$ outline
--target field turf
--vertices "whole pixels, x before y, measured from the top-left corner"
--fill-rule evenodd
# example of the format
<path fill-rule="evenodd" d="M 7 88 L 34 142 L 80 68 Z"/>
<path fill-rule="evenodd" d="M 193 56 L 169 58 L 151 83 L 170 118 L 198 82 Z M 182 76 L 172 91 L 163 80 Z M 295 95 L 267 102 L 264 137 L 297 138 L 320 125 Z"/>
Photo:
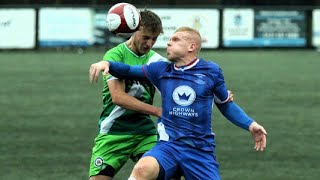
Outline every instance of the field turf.
<path fill-rule="evenodd" d="M 45 51 L 0 51 L 0 179 L 11 180 L 87 180 L 89 160 L 94 138 L 97 132 L 97 124 L 102 104 L 101 93 L 102 89 L 101 78 L 98 84 L 88 84 L 88 70 L 90 64 L 100 59 L 105 52 L 101 50 L 85 50 L 83 54 L 79 54 L 75 51 Z M 203 50 L 202 57 L 215 60 L 223 68 L 228 88 L 234 92 L 235 100 L 248 114 L 264 126 L 268 133 L 268 146 L 266 152 L 255 152 L 253 148 L 253 141 L 249 133 L 233 125 L 227 120 L 214 108 L 212 127 L 216 135 L 217 147 L 217 157 L 220 167 L 222 180 L 315 180 L 320 178 L 320 130 L 320 53 L 312 50 L 258 50 L 217 50 L 213 51 Z M 127 179 L 132 167 L 133 163 L 129 161 L 114 179 L 121 180 Z M 159 105 L 159 96 L 154 104 Z"/>

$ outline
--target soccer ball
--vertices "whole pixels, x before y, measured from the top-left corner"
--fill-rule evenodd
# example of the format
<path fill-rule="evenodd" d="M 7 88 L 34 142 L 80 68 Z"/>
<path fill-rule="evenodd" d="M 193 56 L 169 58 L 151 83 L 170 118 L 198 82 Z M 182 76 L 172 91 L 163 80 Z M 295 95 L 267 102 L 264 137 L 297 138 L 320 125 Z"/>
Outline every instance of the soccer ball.
<path fill-rule="evenodd" d="M 120 37 L 127 38 L 131 36 L 136 30 L 138 30 L 140 19 L 141 19 L 140 14 L 136 7 L 131 4 L 127 3 L 118 3 L 111 7 L 107 14 L 107 26 L 110 32 Z"/>

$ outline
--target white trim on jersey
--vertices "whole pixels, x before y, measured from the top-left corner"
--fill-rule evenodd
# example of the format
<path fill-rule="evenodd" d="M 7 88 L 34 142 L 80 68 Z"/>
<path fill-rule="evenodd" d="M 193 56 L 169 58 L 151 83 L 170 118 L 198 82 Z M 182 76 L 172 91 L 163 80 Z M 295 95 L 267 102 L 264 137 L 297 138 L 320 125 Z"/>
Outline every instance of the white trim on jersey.
<path fill-rule="evenodd" d="M 224 101 L 221 101 L 215 94 L 214 97 L 214 102 L 218 104 L 223 104 L 227 102 L 228 102 L 228 101 L 230 97 L 229 93 L 228 96 Z"/>
<path fill-rule="evenodd" d="M 147 63 L 147 65 L 148 65 L 153 62 L 164 61 L 162 62 L 167 62 L 168 60 L 159 54 L 155 52 L 154 56 L 153 54 L 152 57 L 150 57 Z"/>
<path fill-rule="evenodd" d="M 135 56 L 139 58 L 141 58 L 145 56 L 147 55 L 145 54 L 144 54 L 141 56 L 139 56 L 135 53 L 127 46 L 126 41 L 124 44 L 125 48 Z"/>
<path fill-rule="evenodd" d="M 178 67 L 175 65 L 174 64 L 174 69 L 180 71 L 182 71 L 190 69 L 196 65 L 200 60 L 198 58 L 191 63 L 191 64 L 184 66 Z"/>
<path fill-rule="evenodd" d="M 123 108 L 117 105 L 116 105 L 108 117 L 107 117 L 101 122 L 100 129 L 100 133 L 108 133 L 111 127 L 115 121 L 115 119 L 123 115 L 126 110 L 126 109 Z M 138 84 L 133 84 L 131 88 L 128 93 L 130 95 L 137 98 L 141 98 L 139 97 L 146 91 L 144 87 L 142 85 Z"/>

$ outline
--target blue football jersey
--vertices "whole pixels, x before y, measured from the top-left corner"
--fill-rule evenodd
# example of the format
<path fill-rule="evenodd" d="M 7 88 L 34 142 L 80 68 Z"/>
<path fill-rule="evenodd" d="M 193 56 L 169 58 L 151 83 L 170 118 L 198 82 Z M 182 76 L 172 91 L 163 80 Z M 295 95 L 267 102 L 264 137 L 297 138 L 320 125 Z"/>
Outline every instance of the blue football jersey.
<path fill-rule="evenodd" d="M 218 64 L 201 59 L 197 59 L 186 66 L 180 67 L 176 67 L 173 63 L 163 62 L 157 62 L 142 66 L 146 76 L 160 91 L 162 95 L 162 104 L 163 114 L 158 124 L 159 140 L 169 141 L 180 140 L 185 142 L 197 148 L 205 150 L 214 150 L 215 145 L 214 140 L 214 135 L 212 131 L 211 120 L 214 96 L 216 96 L 222 101 L 228 100 L 228 94 L 224 79 L 223 73 Z"/>

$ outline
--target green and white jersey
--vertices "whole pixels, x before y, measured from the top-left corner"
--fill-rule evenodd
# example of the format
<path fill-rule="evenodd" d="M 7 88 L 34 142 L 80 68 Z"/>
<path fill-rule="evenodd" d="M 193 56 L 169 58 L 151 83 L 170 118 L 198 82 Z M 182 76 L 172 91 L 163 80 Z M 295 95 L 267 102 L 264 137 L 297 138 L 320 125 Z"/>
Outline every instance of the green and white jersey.
<path fill-rule="evenodd" d="M 104 102 L 103 110 L 101 114 L 99 123 L 100 133 L 115 134 L 156 134 L 156 130 L 154 124 L 149 115 L 143 114 L 138 112 L 125 109 L 112 103 L 112 100 L 107 83 L 109 81 L 118 78 L 108 75 L 103 77 L 103 104 Z M 133 52 L 129 48 L 125 42 L 111 49 L 104 55 L 103 59 L 118 62 L 120 62 L 131 65 L 139 65 L 148 64 L 152 62 L 159 61 L 163 61 L 166 59 L 160 55 L 152 50 L 148 53 L 142 56 L 138 56 Z M 145 103 L 152 104 L 155 92 L 155 87 L 148 82 L 135 81 L 129 80 L 125 80 L 125 92 L 134 97 Z"/>

